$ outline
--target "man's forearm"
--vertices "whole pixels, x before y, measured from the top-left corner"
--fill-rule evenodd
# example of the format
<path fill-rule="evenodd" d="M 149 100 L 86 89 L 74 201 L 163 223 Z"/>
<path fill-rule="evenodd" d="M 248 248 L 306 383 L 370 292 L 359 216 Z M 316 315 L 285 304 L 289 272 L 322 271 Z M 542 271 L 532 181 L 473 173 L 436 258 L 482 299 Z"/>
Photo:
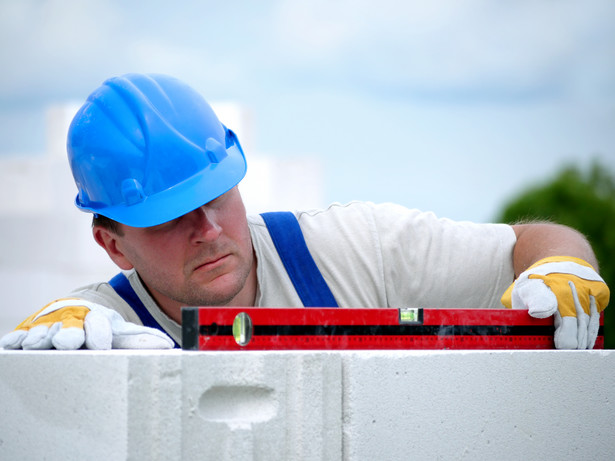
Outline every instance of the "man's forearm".
<path fill-rule="evenodd" d="M 581 233 L 569 227 L 561 225 L 548 223 L 533 223 L 529 224 L 520 224 L 512 226 L 517 237 L 517 241 L 513 253 L 513 265 L 516 277 L 538 260 L 551 256 L 570 256 L 582 259 L 591 264 L 598 272 L 598 263 L 590 244 Z"/>

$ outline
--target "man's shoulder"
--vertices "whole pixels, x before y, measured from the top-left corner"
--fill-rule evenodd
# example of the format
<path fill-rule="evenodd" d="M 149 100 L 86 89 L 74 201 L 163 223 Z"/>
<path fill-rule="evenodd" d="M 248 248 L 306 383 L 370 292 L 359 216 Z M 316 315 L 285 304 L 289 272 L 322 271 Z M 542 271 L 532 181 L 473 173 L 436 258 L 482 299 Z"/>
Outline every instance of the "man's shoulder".
<path fill-rule="evenodd" d="M 140 321 L 127 302 L 122 298 L 108 281 L 102 281 L 80 287 L 72 291 L 68 296 L 84 299 L 101 305 L 119 312 L 126 320 L 140 324 Z M 134 270 L 124 272 L 125 276 L 134 288 L 135 284 L 135 280 L 138 280 L 138 276 Z M 140 298 L 142 298 L 140 290 L 134 290 Z"/>
<path fill-rule="evenodd" d="M 365 201 L 352 201 L 345 203 L 332 203 L 327 208 L 298 210 L 291 211 L 297 219 L 306 238 L 329 235 L 328 239 L 338 236 L 351 236 L 356 239 L 361 239 L 361 235 L 371 238 L 376 234 L 386 231 L 402 221 L 407 225 L 426 213 L 414 209 L 410 209 L 394 203 L 376 203 Z M 248 215 L 248 222 L 253 234 L 267 234 L 267 227 L 261 215 Z"/>
<path fill-rule="evenodd" d="M 391 203 L 376 204 L 372 202 L 362 201 L 353 201 L 344 203 L 335 202 L 324 208 L 311 208 L 299 210 L 288 210 L 300 221 L 314 219 L 333 219 L 338 216 L 351 217 L 354 215 L 358 216 L 368 214 L 373 214 L 374 212 L 387 213 L 397 213 L 404 209 L 402 206 Z M 250 225 L 265 226 L 263 219 L 260 214 L 248 214 L 248 222 Z"/>

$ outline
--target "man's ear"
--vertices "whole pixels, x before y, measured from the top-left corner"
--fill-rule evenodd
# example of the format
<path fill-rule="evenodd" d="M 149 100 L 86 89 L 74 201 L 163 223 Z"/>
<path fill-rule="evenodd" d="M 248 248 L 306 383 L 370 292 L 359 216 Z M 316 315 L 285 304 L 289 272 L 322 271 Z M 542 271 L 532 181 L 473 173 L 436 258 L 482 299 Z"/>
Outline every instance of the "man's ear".
<path fill-rule="evenodd" d="M 100 226 L 94 226 L 92 230 L 93 236 L 96 242 L 104 249 L 115 264 L 123 270 L 128 270 L 134 267 L 118 247 L 118 239 L 120 238 L 115 232 Z"/>

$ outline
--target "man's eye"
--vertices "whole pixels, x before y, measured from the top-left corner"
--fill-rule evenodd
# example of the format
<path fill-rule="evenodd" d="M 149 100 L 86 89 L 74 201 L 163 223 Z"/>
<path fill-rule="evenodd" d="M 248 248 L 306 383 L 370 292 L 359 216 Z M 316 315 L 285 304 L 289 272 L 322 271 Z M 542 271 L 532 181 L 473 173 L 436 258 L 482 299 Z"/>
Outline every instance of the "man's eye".
<path fill-rule="evenodd" d="M 170 221 L 151 227 L 150 230 L 154 232 L 160 232 L 172 229 L 173 228 L 179 223 L 182 217 L 180 217 Z"/>
<path fill-rule="evenodd" d="M 218 206 L 223 202 L 225 193 L 224 195 L 219 196 L 211 201 L 207 203 L 206 207 L 207 206 L 211 206 L 213 207 Z"/>

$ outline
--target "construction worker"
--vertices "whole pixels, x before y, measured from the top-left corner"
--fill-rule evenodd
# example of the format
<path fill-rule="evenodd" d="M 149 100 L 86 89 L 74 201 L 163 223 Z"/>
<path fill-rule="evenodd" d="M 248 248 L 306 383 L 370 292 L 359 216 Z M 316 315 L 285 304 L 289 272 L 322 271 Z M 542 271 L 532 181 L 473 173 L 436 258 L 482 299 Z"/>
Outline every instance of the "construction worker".
<path fill-rule="evenodd" d="M 597 262 L 588 241 L 574 229 L 554 224 L 540 223 L 512 225 L 456 222 L 392 204 L 351 203 L 346 205 L 335 204 L 325 210 L 247 216 L 237 186 L 247 172 L 244 154 L 236 135 L 223 125 L 202 96 L 183 83 L 169 76 L 130 74 L 107 80 L 91 94 L 75 116 L 68 133 L 68 156 L 78 191 L 76 207 L 93 215 L 93 237 L 122 271 L 110 281 L 82 288 L 45 306 L 0 340 L 2 348 L 45 349 L 171 348 L 181 343 L 181 306 L 264 306 L 489 308 L 506 307 L 526 309 L 536 318 L 554 316 L 556 348 L 593 348 L 598 333 L 600 312 L 608 305 L 609 289 L 597 272 Z"/>

